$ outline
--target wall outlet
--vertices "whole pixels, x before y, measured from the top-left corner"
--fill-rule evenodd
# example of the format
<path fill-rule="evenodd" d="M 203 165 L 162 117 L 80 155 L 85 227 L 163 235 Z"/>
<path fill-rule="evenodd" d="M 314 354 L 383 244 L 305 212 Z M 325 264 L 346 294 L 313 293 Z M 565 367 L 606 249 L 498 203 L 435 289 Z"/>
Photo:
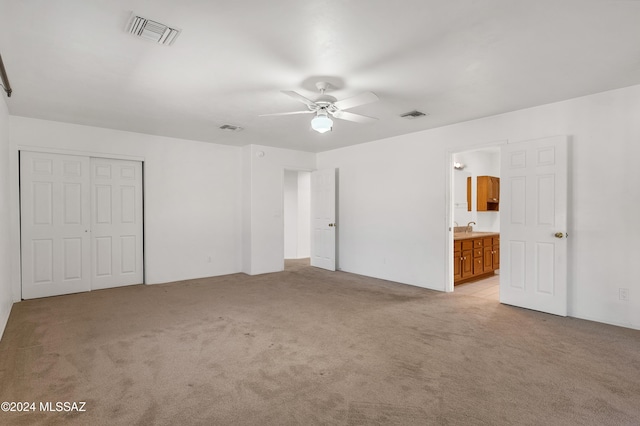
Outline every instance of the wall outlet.
<path fill-rule="evenodd" d="M 622 301 L 629 301 L 629 289 L 627 288 L 619 288 L 619 299 Z"/>

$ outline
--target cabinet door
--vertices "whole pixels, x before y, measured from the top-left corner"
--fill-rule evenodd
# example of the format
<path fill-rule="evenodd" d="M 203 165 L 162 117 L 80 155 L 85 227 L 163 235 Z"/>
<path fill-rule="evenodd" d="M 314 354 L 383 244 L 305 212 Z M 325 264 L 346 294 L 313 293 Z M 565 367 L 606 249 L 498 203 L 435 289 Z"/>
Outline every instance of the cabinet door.
<path fill-rule="evenodd" d="M 461 273 L 461 278 L 465 278 L 469 277 L 473 275 L 473 250 L 462 250 Z"/>
<path fill-rule="evenodd" d="M 493 254 L 492 259 L 493 269 L 495 270 L 500 268 L 500 247 L 499 245 L 495 245 L 494 247 L 493 245 Z"/>
<path fill-rule="evenodd" d="M 454 283 L 462 278 L 461 268 L 462 256 L 462 252 L 460 251 L 455 251 L 454 254 L 453 258 L 454 272 Z"/>
<path fill-rule="evenodd" d="M 484 269 L 483 258 L 481 257 L 475 257 L 473 263 L 473 275 L 479 275 L 484 273 Z"/>
<path fill-rule="evenodd" d="M 486 272 L 490 272 L 494 270 L 493 263 L 493 247 L 489 246 L 484 248 L 483 261 L 483 271 Z"/>
<path fill-rule="evenodd" d="M 492 177 L 488 177 L 487 188 L 487 202 L 499 202 L 499 191 L 500 193 L 499 184 L 499 178 L 491 176 Z"/>
<path fill-rule="evenodd" d="M 477 176 L 477 211 L 499 211 L 499 198 L 500 186 L 498 177 L 486 176 Z"/>
<path fill-rule="evenodd" d="M 487 202 L 495 201 L 494 186 L 493 182 L 494 178 L 489 176 L 485 178 L 486 190 L 486 198 Z"/>

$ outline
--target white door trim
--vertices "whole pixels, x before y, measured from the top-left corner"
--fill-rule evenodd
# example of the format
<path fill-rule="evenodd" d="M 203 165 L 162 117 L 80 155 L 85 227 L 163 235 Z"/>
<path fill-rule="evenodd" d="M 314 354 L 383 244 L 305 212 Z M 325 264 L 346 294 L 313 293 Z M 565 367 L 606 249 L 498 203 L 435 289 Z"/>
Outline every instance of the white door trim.
<path fill-rule="evenodd" d="M 17 148 L 19 152 L 26 151 L 38 153 L 47 153 L 69 155 L 84 156 L 93 158 L 110 159 L 114 159 L 145 162 L 145 157 L 101 152 L 78 150 L 56 148 L 25 145 L 18 145 Z"/>

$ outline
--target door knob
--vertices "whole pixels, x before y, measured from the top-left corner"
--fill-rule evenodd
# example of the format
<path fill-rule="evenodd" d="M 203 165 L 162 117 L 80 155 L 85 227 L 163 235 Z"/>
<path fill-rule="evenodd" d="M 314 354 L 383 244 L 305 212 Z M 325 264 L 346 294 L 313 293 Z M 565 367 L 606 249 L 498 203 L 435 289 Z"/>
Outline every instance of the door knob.
<path fill-rule="evenodd" d="M 554 234 L 555 237 L 561 239 L 564 237 L 564 233 L 560 232 L 558 232 Z"/>

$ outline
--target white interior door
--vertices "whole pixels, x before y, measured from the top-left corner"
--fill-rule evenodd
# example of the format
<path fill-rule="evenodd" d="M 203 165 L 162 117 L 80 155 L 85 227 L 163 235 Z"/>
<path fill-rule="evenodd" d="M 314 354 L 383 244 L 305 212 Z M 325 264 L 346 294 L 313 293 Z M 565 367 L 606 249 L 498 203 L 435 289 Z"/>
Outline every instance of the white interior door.
<path fill-rule="evenodd" d="M 20 157 L 21 215 L 22 298 L 27 299 L 87 291 L 91 288 L 89 231 L 90 225 L 90 185 L 89 158 L 76 156 L 37 153 L 22 151 Z"/>
<path fill-rule="evenodd" d="M 312 228 L 311 237 L 311 265 L 325 269 L 335 271 L 336 234 L 335 208 L 336 198 L 336 169 L 326 169 L 317 171 L 311 173 L 311 224 Z"/>
<path fill-rule="evenodd" d="M 142 162 L 95 158 L 91 158 L 91 195 L 92 199 L 91 220 L 92 274 L 92 289 L 99 289 L 143 283 L 143 252 L 142 235 L 143 231 L 142 192 Z"/>
<path fill-rule="evenodd" d="M 500 299 L 503 303 L 563 316 L 567 316 L 567 244 L 566 240 L 567 220 L 567 138 L 563 136 L 553 137 L 505 145 L 501 152 L 500 234 L 501 245 Z"/>

